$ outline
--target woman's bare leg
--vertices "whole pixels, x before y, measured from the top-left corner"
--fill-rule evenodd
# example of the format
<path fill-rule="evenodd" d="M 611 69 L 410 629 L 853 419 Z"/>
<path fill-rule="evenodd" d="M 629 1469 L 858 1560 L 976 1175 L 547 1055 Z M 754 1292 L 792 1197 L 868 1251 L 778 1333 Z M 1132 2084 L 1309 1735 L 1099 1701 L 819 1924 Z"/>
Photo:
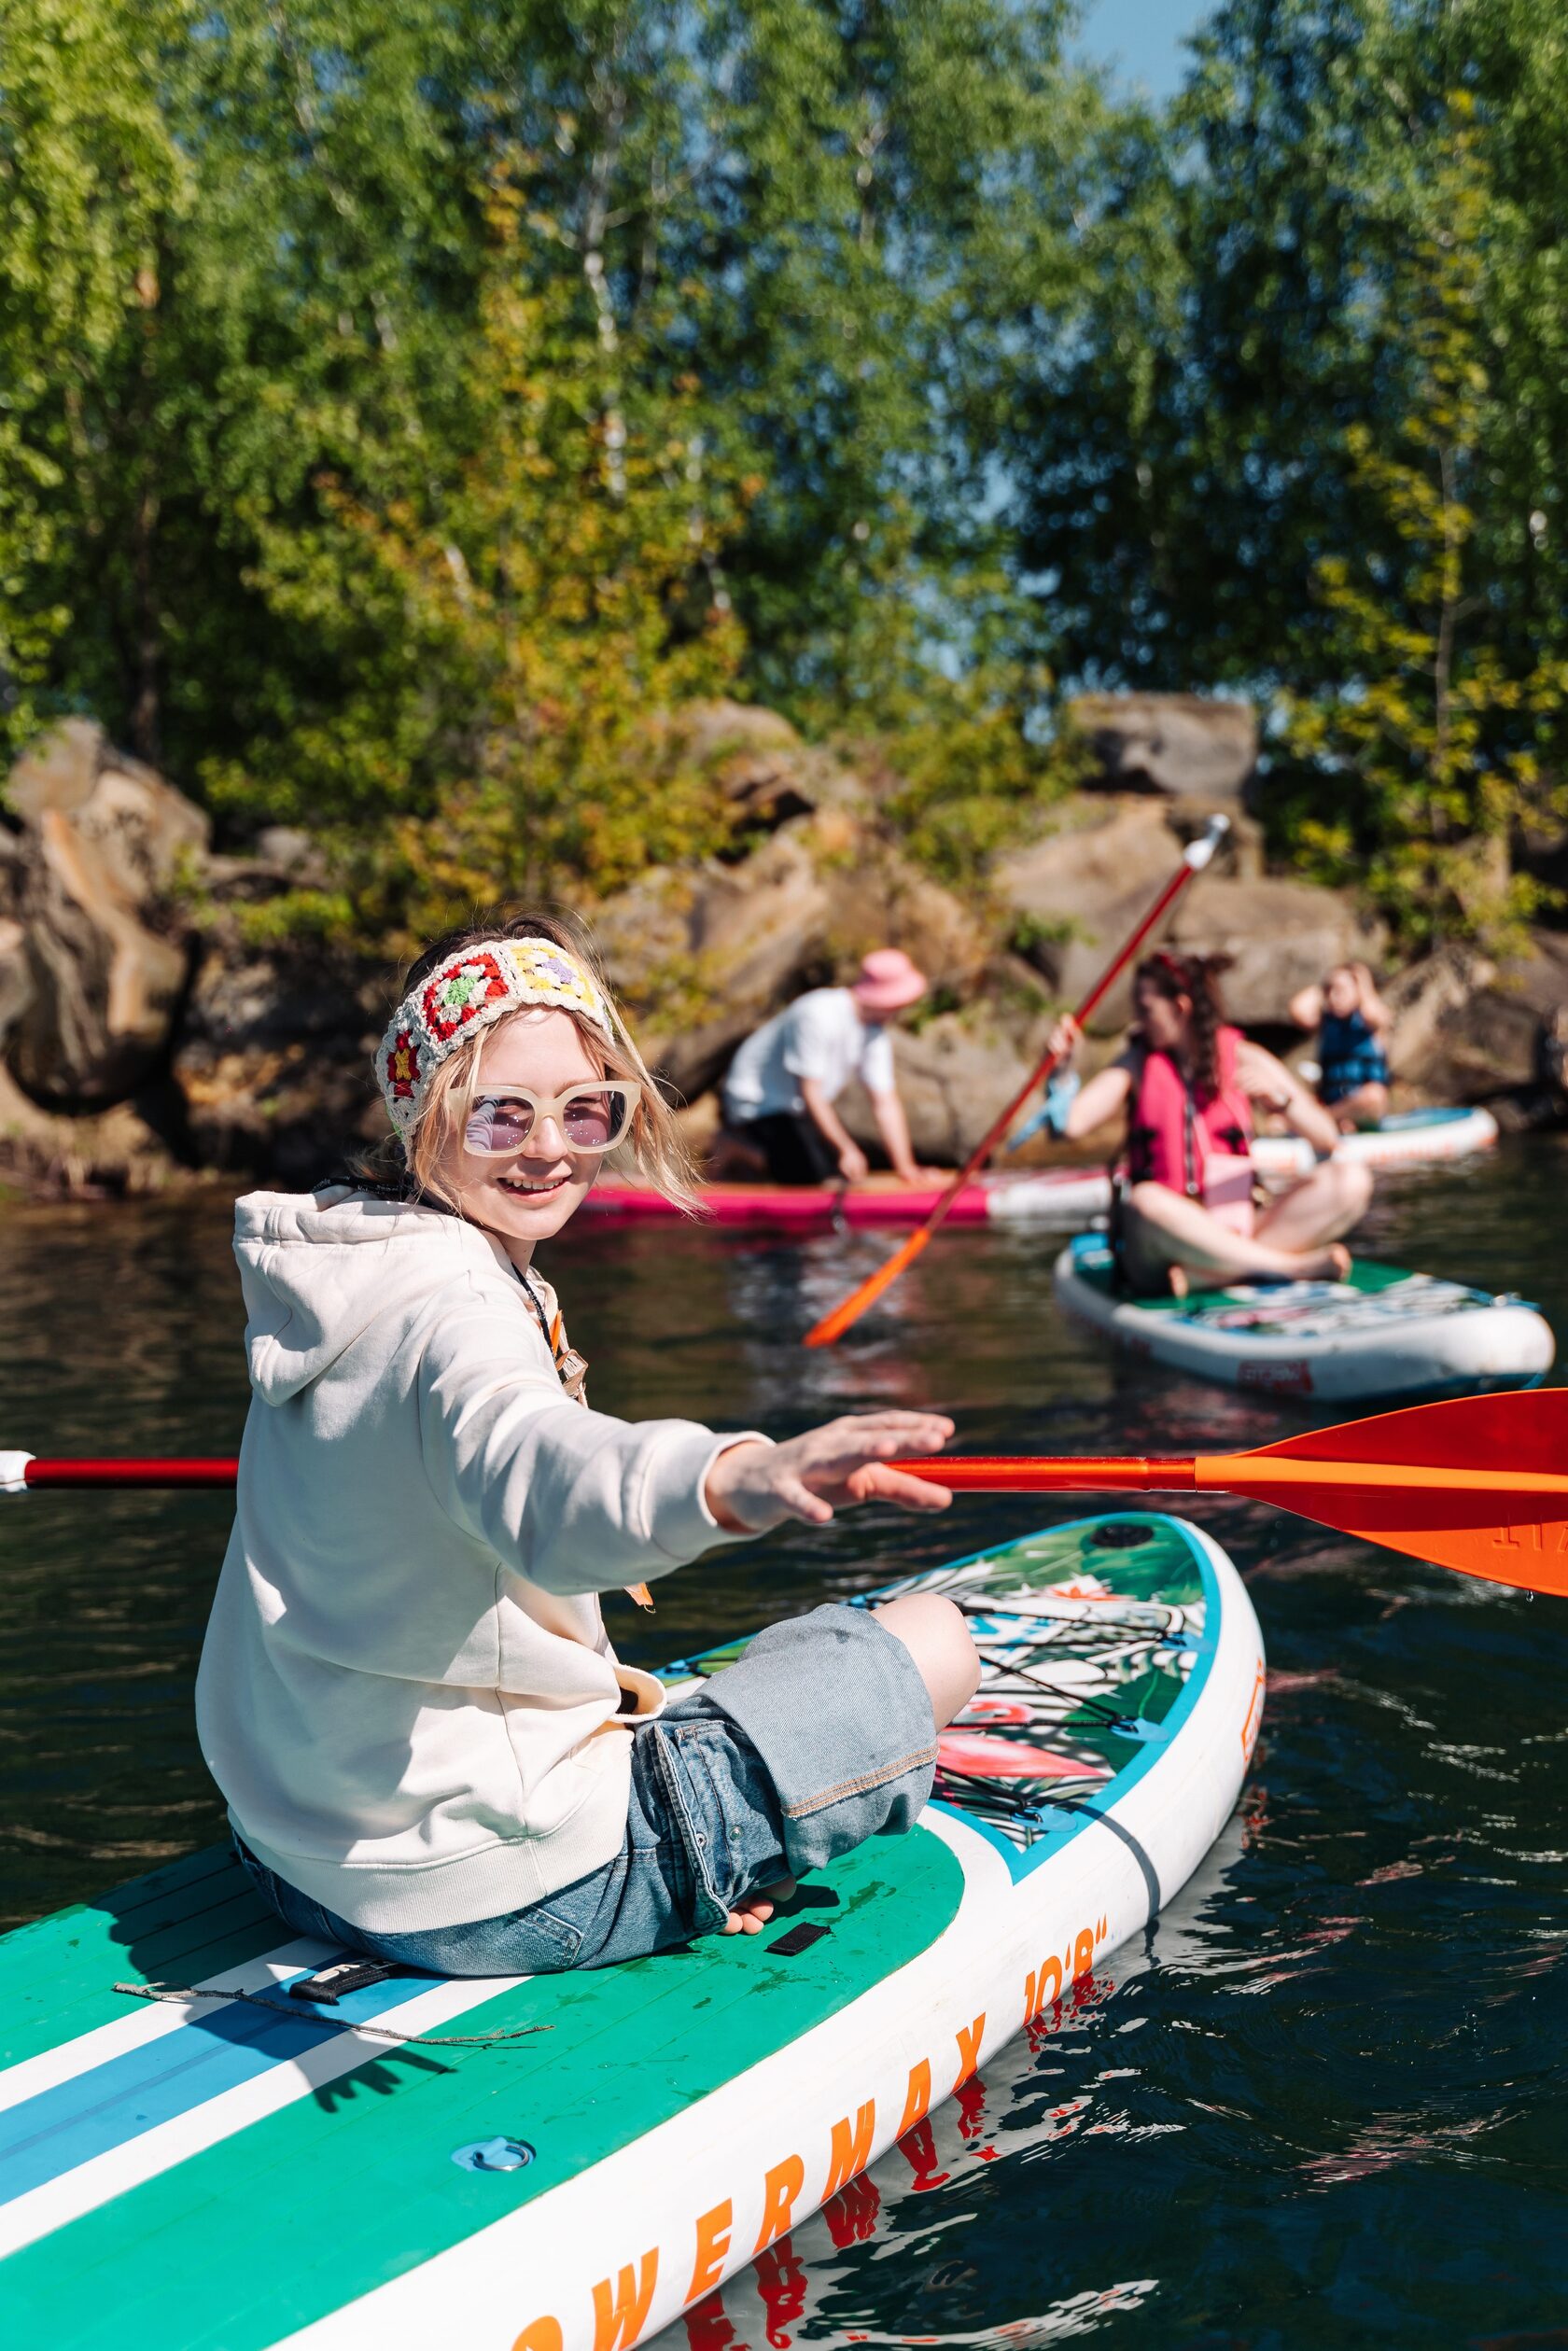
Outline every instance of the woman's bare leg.
<path fill-rule="evenodd" d="M 1282 1247 L 1275 1238 L 1271 1210 L 1266 1212 L 1254 1238 L 1236 1234 L 1200 1204 L 1156 1183 L 1135 1185 L 1127 1197 L 1126 1248 L 1135 1286 L 1155 1292 L 1171 1268 L 1179 1268 L 1191 1287 L 1216 1287 L 1263 1275 L 1290 1279 L 1334 1279 L 1348 1269 L 1348 1252 L 1300 1240 Z"/>
<path fill-rule="evenodd" d="M 936 1727 L 941 1729 L 969 1702 L 978 1686 L 981 1662 L 960 1611 L 941 1594 L 910 1593 L 883 1603 L 871 1613 L 910 1653 L 930 1694 Z M 730 1913 L 722 1933 L 758 1933 L 772 1916 L 777 1903 L 789 1900 L 796 1889 L 793 1880 L 786 1879 L 754 1890 Z"/>
<path fill-rule="evenodd" d="M 1330 1113 L 1343 1132 L 1351 1133 L 1362 1127 L 1376 1126 L 1386 1113 L 1389 1100 L 1388 1087 L 1380 1083 L 1369 1081 L 1330 1106 Z"/>
<path fill-rule="evenodd" d="M 959 1608 L 938 1593 L 910 1593 L 883 1603 L 872 1612 L 879 1623 L 909 1650 L 930 1694 L 936 1728 L 943 1728 L 970 1702 L 979 1684 L 980 1660 Z"/>
<path fill-rule="evenodd" d="M 1374 1183 L 1369 1170 L 1358 1162 L 1337 1156 L 1320 1162 L 1309 1175 L 1267 1204 L 1258 1214 L 1256 1231 L 1271 1247 L 1287 1251 L 1309 1251 L 1339 1238 L 1360 1222 L 1370 1202 Z"/>

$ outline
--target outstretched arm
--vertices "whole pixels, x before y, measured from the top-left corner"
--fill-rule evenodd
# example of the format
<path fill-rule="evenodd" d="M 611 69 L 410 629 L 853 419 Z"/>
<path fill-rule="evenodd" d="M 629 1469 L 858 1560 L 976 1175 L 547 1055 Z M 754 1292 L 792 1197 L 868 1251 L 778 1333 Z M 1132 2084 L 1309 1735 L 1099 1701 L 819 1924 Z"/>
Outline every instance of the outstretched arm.
<path fill-rule="evenodd" d="M 1131 1089 L 1131 1070 L 1124 1058 L 1111 1065 L 1083 1085 L 1073 1099 L 1058 1130 L 1064 1140 L 1075 1140 L 1087 1136 L 1114 1117 L 1125 1106 Z M 1071 1062 L 1083 1035 L 1071 1015 L 1066 1015 L 1057 1024 L 1048 1042 L 1063 1069 Z"/>
<path fill-rule="evenodd" d="M 821 1083 L 810 1077 L 803 1077 L 800 1082 L 802 1097 L 806 1113 L 834 1154 L 840 1171 L 848 1182 L 859 1182 L 867 1174 L 869 1163 L 840 1120 Z"/>
<path fill-rule="evenodd" d="M 1352 967 L 1357 980 L 1360 1010 L 1368 1027 L 1376 1033 L 1382 1033 L 1392 1023 L 1393 1015 L 1390 1008 L 1380 997 L 1368 966 L 1359 962 Z"/>
<path fill-rule="evenodd" d="M 666 1574 L 724 1540 L 764 1531 L 789 1518 L 821 1524 L 838 1509 L 875 1497 L 916 1510 L 945 1507 L 951 1496 L 887 1467 L 900 1454 L 931 1454 L 947 1444 L 954 1424 L 943 1414 L 892 1410 L 844 1418 L 775 1447 L 755 1433 L 729 1436 L 680 1419 L 626 1422 L 566 1400 L 549 1359 L 513 1307 L 477 1300 L 443 1310 L 422 1348 L 417 1370 L 421 1452 L 436 1498 L 454 1522 L 511 1573 L 564 1597 L 602 1592 Z"/>
<path fill-rule="evenodd" d="M 890 1164 L 895 1173 L 905 1182 L 914 1183 L 919 1180 L 920 1169 L 912 1151 L 906 1114 L 899 1093 L 892 1091 L 873 1093 L 871 1099 L 873 1113 Z"/>

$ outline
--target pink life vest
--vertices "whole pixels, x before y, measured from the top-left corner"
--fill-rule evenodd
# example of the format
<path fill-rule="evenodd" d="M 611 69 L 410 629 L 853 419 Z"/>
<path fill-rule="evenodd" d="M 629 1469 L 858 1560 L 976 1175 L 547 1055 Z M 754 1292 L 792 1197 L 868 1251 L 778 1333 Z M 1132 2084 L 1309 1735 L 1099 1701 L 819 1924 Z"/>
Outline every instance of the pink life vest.
<path fill-rule="evenodd" d="M 1228 1227 L 1245 1235 L 1253 1231 L 1252 1119 L 1249 1100 L 1236 1079 L 1239 1030 L 1224 1026 L 1217 1033 L 1219 1090 L 1206 1100 L 1198 1100 L 1177 1061 L 1163 1050 L 1144 1050 L 1134 1081 L 1127 1132 L 1126 1171 L 1129 1182 L 1154 1182 L 1198 1201 Z"/>

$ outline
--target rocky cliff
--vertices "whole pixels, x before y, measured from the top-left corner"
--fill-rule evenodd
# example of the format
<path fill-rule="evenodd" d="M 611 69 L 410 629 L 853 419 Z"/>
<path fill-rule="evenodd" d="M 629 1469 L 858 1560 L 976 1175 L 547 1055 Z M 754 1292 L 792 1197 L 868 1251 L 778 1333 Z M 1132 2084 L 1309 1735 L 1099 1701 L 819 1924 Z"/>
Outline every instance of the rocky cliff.
<path fill-rule="evenodd" d="M 1260 837 L 1239 801 L 1256 740 L 1236 706 L 1148 696 L 1085 704 L 1080 720 L 1102 761 L 1101 786 L 1042 810 L 1038 833 L 996 861 L 982 886 L 956 894 L 909 861 L 866 780 L 801 740 L 777 714 L 726 703 L 701 707 L 680 721 L 735 815 L 730 855 L 653 874 L 587 913 L 661 1074 L 682 1098 L 697 1138 L 717 1117 L 713 1089 L 740 1037 L 801 988 L 847 974 L 872 945 L 903 945 L 934 982 L 929 1015 L 896 1045 L 917 1152 L 932 1163 L 960 1158 L 1038 1057 L 1054 1007 L 1075 1000 L 1169 875 L 1181 846 L 1218 805 L 1234 818 L 1230 851 L 1182 901 L 1170 935 L 1182 945 L 1232 954 L 1231 1005 L 1242 1024 L 1281 1045 L 1290 994 L 1340 957 L 1383 958 L 1382 933 L 1340 895 L 1263 873 Z M 314 1182 L 343 1149 L 383 1131 L 368 1064 L 398 983 L 386 964 L 306 940 L 259 944 L 256 912 L 313 876 L 314 846 L 301 833 L 264 833 L 248 858 L 215 855 L 204 816 L 158 775 L 116 751 L 91 722 L 70 721 L 41 740 L 11 773 L 0 822 L 0 1174 L 35 1187 L 123 1193 L 219 1171 L 291 1184 Z M 1568 940 L 1549 935 L 1507 969 L 1454 952 L 1393 976 L 1395 1075 L 1413 1098 L 1498 1099 L 1519 1119 L 1554 1111 L 1568 1045 Z M 1126 996 L 1107 1003 L 1091 1045 L 1103 1057 L 1127 1015 Z M 849 1103 L 851 1122 L 870 1133 L 864 1106 Z"/>

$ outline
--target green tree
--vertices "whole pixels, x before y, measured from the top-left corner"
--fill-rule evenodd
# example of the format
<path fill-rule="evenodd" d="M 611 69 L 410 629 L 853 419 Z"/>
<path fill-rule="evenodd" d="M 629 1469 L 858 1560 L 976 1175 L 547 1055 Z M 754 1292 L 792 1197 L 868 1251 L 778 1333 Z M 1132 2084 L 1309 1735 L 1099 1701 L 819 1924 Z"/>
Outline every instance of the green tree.
<path fill-rule="evenodd" d="M 1363 512 L 1381 527 L 1363 534 L 1397 553 L 1325 554 L 1317 565 L 1318 597 L 1332 630 L 1330 680 L 1318 692 L 1286 699 L 1287 747 L 1318 778 L 1295 795 L 1295 845 L 1333 879 L 1360 876 L 1407 935 L 1428 940 L 1449 933 L 1504 939 L 1545 903 L 1539 885 L 1510 870 L 1510 837 L 1527 821 L 1568 815 L 1568 792 L 1549 763 L 1568 714 L 1568 661 L 1556 655 L 1512 673 L 1497 645 L 1466 641 L 1488 599 L 1476 565 L 1475 480 L 1484 462 L 1491 386 L 1483 359 L 1484 225 L 1499 201 L 1481 159 L 1474 105 L 1465 92 L 1452 94 L 1447 133 L 1430 147 L 1424 221 L 1389 290 L 1417 367 L 1411 406 L 1392 450 L 1380 448 L 1365 422 L 1345 432 L 1349 477 Z M 1309 813 L 1330 803 L 1332 818 Z"/>
<path fill-rule="evenodd" d="M 57 663 L 73 667 L 89 574 L 117 672 L 114 710 L 143 747 L 155 749 L 159 618 L 153 547 L 162 493 L 158 384 L 169 250 L 191 203 L 192 179 L 161 101 L 159 56 L 188 36 L 192 14 L 176 0 L 155 0 L 134 20 L 104 0 L 7 0 L 0 16 L 0 349 L 5 398 L 0 410 L 0 727 L 11 748 L 26 738 L 49 707 Z"/>
<path fill-rule="evenodd" d="M 727 838 L 721 804 L 711 783 L 670 749 L 669 713 L 733 680 L 743 645 L 735 620 L 715 603 L 706 582 L 741 513 L 740 497 L 702 463 L 693 388 L 678 386 L 665 401 L 628 400 L 609 351 L 527 287 L 518 263 L 525 236 L 517 190 L 501 183 L 491 197 L 493 255 L 467 360 L 472 449 L 444 473 L 381 502 L 340 481 L 320 483 L 321 526 L 265 532 L 259 582 L 275 612 L 319 642 L 328 662 L 355 682 L 296 729 L 272 762 L 237 763 L 209 779 L 218 805 L 315 819 L 337 850 L 343 889 L 269 909 L 270 922 L 312 920 L 403 948 L 480 906 L 521 894 L 613 889 L 650 863 L 719 847 Z"/>
<path fill-rule="evenodd" d="M 290 805 L 370 827 L 419 793 L 399 730 L 349 746 L 346 715 L 384 724 L 360 690 L 379 623 L 366 603 L 357 631 L 307 625 L 290 579 L 312 565 L 350 563 L 352 511 L 427 512 L 478 450 L 479 411 L 469 391 L 490 268 L 485 193 L 503 171 L 520 191 L 514 268 L 565 347 L 594 351 L 608 442 L 680 391 L 687 465 L 755 486 L 734 535 L 700 552 L 703 594 L 745 623 L 749 685 L 814 723 L 866 722 L 980 643 L 963 614 L 991 595 L 1007 551 L 974 397 L 1010 318 L 1000 298 L 1015 249 L 1059 243 L 1059 217 L 1042 200 L 1077 84 L 1059 58 L 1065 0 L 237 0 L 217 15 L 171 0 L 129 12 L 102 0 L 2 0 L 10 116 L 0 215 L 8 361 L 26 384 L 4 482 L 6 635 L 37 708 L 86 706 L 189 784 L 210 772 L 234 815 Z M 82 254 L 100 256 L 86 325 L 63 294 Z M 40 219 L 53 258 L 36 266 Z"/>

